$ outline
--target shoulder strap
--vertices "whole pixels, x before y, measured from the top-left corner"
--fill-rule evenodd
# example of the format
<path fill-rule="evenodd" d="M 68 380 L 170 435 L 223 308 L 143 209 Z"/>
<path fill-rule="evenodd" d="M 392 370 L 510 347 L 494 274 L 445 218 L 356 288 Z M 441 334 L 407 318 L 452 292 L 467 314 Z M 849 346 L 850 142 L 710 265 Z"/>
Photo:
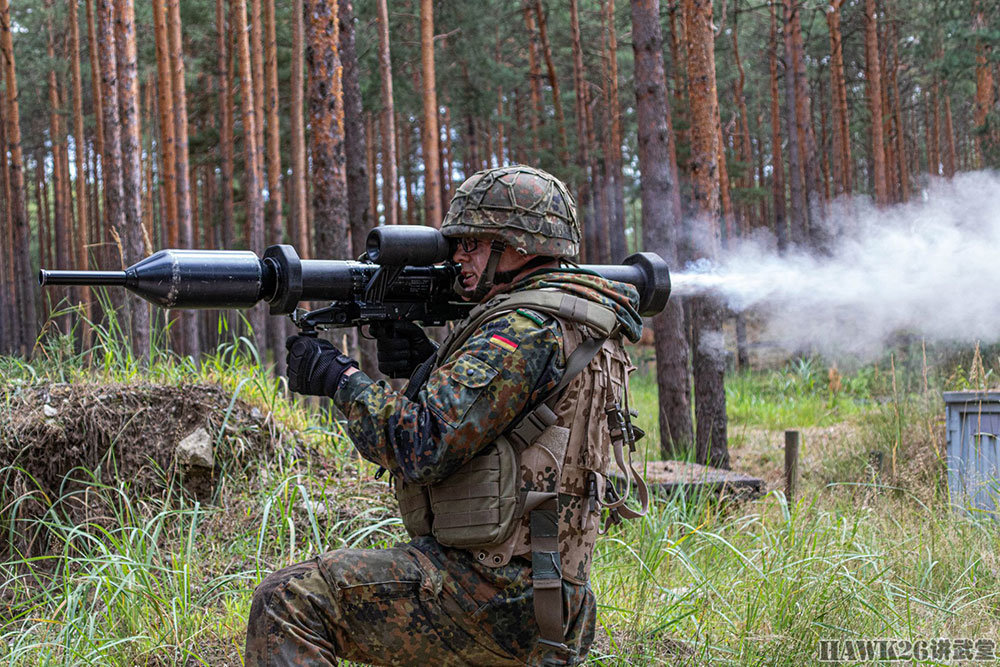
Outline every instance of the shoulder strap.
<path fill-rule="evenodd" d="M 525 415 L 507 434 L 512 444 L 518 451 L 522 451 L 532 444 L 546 428 L 557 421 L 554 409 L 564 389 L 587 367 L 607 338 L 590 338 L 582 341 L 572 353 L 567 361 L 565 370 L 558 384 L 546 394 L 539 404 Z"/>
<path fill-rule="evenodd" d="M 501 295 L 473 309 L 462 325 L 453 331 L 440 347 L 436 359 L 443 361 L 453 354 L 483 324 L 501 315 L 523 308 L 528 308 L 563 319 L 586 325 L 598 336 L 609 337 L 618 329 L 617 317 L 611 309 L 590 300 L 554 289 L 532 289 Z"/>

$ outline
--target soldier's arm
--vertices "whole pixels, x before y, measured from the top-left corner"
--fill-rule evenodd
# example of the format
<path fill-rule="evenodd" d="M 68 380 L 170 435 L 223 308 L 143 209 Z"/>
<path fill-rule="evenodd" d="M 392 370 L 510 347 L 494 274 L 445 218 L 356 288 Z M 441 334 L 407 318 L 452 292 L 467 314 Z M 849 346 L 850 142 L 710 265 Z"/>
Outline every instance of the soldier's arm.
<path fill-rule="evenodd" d="M 491 321 L 478 330 L 447 362 L 434 371 L 415 400 L 410 401 L 383 381 L 376 382 L 361 372 L 354 373 L 336 393 L 334 401 L 347 418 L 349 434 L 362 456 L 415 483 L 429 484 L 447 477 L 496 438 L 560 380 L 565 362 L 557 322 L 515 312 Z"/>

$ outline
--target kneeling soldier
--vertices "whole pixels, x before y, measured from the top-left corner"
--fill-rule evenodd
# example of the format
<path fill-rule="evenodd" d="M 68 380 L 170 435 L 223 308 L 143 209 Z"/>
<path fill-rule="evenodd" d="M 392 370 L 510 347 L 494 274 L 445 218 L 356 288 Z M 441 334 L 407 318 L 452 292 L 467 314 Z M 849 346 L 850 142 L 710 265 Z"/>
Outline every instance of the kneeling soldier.
<path fill-rule="evenodd" d="M 614 463 L 638 484 L 644 501 L 645 488 L 625 461 L 632 431 L 625 402 L 630 363 L 622 339 L 638 340 L 641 330 L 635 289 L 573 267 L 581 236 L 573 200 L 562 182 L 541 170 L 514 166 L 478 172 L 459 187 L 440 231 L 454 242 L 454 260 L 462 265 L 455 289 L 466 299 L 481 303 L 437 349 L 416 325 L 397 326 L 393 336 L 379 339 L 379 370 L 393 377 L 407 377 L 419 366 L 428 380 L 411 399 L 357 370 L 357 364 L 326 341 L 298 336 L 288 339 L 288 378 L 294 392 L 330 396 L 347 418 L 349 434 L 362 456 L 390 470 L 410 542 L 385 550 L 338 550 L 270 574 L 255 591 L 248 627 L 246 665 L 333 665 L 340 658 L 371 664 L 575 664 L 583 660 L 594 638 L 596 606 L 588 580 L 602 507 L 625 517 L 636 516 L 609 488 L 606 481 Z"/>

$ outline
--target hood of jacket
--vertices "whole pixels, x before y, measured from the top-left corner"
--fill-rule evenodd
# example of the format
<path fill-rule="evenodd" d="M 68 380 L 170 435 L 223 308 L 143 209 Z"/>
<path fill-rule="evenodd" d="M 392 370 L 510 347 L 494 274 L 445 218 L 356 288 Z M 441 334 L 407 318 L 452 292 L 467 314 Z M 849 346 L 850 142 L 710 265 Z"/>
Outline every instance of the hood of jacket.
<path fill-rule="evenodd" d="M 637 311 L 639 296 L 635 287 L 627 283 L 612 281 L 588 271 L 570 268 L 559 268 L 536 271 L 513 285 L 510 291 L 514 292 L 529 289 L 556 288 L 597 303 L 609 308 L 615 313 L 624 334 L 630 341 L 637 342 L 642 332 L 642 320 Z"/>

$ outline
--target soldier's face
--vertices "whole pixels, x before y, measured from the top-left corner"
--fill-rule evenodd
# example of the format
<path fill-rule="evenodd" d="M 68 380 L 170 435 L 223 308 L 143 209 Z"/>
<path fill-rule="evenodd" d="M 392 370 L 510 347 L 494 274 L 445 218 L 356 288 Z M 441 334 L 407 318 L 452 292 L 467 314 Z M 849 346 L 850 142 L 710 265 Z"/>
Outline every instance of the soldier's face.
<path fill-rule="evenodd" d="M 459 278 L 462 288 L 466 295 L 470 295 L 474 292 L 485 269 L 491 253 L 491 245 L 488 240 L 471 238 L 463 238 L 457 243 L 453 256 L 454 261 L 461 264 L 461 270 Z M 521 255 L 513 248 L 508 246 L 501 256 L 496 269 L 497 273 L 507 272 L 516 269 L 526 261 L 527 257 Z M 495 292 L 495 287 L 490 293 L 487 298 Z M 467 301 L 469 296 L 463 296 Z"/>
<path fill-rule="evenodd" d="M 459 278 L 463 288 L 471 293 L 477 285 L 480 277 L 485 269 L 491 250 L 490 243 L 482 239 L 470 238 L 461 238 L 456 245 L 456 249 L 453 256 L 454 261 L 461 264 L 461 272 Z"/>

